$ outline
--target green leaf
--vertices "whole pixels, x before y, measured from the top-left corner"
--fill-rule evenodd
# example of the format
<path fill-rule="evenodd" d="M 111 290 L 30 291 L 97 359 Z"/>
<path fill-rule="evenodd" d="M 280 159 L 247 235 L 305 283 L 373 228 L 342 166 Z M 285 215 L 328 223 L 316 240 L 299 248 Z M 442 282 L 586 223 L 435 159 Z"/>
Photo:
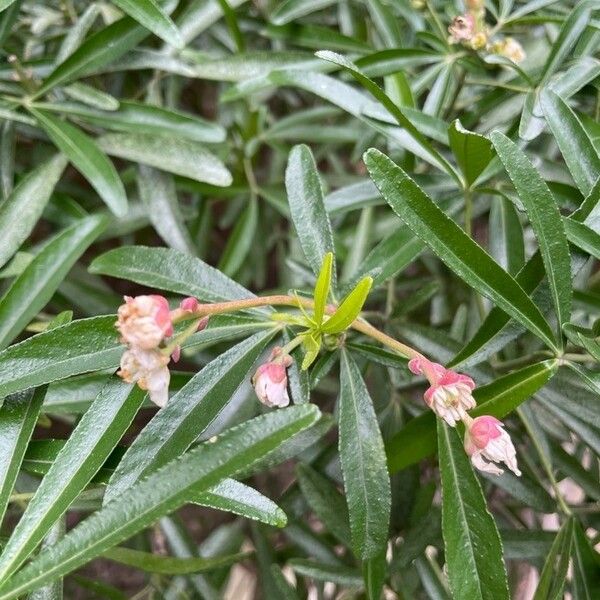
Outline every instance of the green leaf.
<path fill-rule="evenodd" d="M 140 198 L 145 206 L 151 222 L 156 231 L 169 246 L 175 249 L 195 256 L 196 250 L 186 227 L 179 205 L 175 185 L 172 177 L 168 174 L 140 164 L 137 179 L 137 185 Z"/>
<path fill-rule="evenodd" d="M 10 6 L 16 1 L 14 0 L 0 0 L 0 11 L 2 11 L 9 7 Z"/>
<path fill-rule="evenodd" d="M 275 332 L 271 331 L 260 332 L 238 344 L 212 361 L 191 379 L 154 417 L 131 444 L 110 481 L 105 494 L 104 502 L 107 503 L 118 497 L 137 480 L 183 453 L 211 423 L 223 409 L 243 381 L 247 380 L 249 371 Z"/>
<path fill-rule="evenodd" d="M 313 156 L 307 145 L 296 145 L 290 153 L 285 176 L 285 181 L 291 215 L 294 226 L 304 253 L 314 273 L 318 275 L 327 253 L 334 253 L 333 236 L 330 221 L 324 206 L 322 185 Z M 335 282 L 335 263 L 331 272 Z"/>
<path fill-rule="evenodd" d="M 297 468 L 298 482 L 303 495 L 311 508 L 327 530 L 333 534 L 342 544 L 347 546 L 351 545 L 351 538 L 349 524 L 348 508 L 345 499 L 338 491 L 331 481 L 307 465 L 301 463 Z"/>
<path fill-rule="evenodd" d="M 336 566 L 318 562 L 314 560 L 306 559 L 293 559 L 289 561 L 290 567 L 297 573 L 314 580 L 324 582 L 332 582 L 344 587 L 359 588 L 363 588 L 363 581 L 360 572 L 355 569 L 345 566 Z"/>
<path fill-rule="evenodd" d="M 318 326 L 322 323 L 326 305 L 327 305 L 331 287 L 332 274 L 334 257 L 332 251 L 325 254 L 317 279 L 314 290 L 314 321 Z"/>
<path fill-rule="evenodd" d="M 116 319 L 114 315 L 79 320 L 36 335 L 18 344 L 11 346 L 0 353 L 0 395 L 4 396 L 74 375 L 91 371 L 114 368 L 119 362 L 124 347 L 118 342 L 118 337 L 114 325 Z"/>
<path fill-rule="evenodd" d="M 64 156 L 58 154 L 29 173 L 22 179 L 9 196 L 0 206 L 0 266 L 4 265 L 13 255 L 27 238 L 35 226 L 66 166 L 67 162 Z"/>
<path fill-rule="evenodd" d="M 500 419 L 504 417 L 544 386 L 556 371 L 556 361 L 545 361 L 524 368 L 499 378 L 489 384 L 475 389 L 474 396 L 479 405 L 470 413 L 473 417 L 483 415 L 490 415 Z M 436 452 L 435 417 L 428 411 L 410 421 L 386 443 L 389 471 L 394 473 L 411 465 Z"/>
<path fill-rule="evenodd" d="M 591 545 L 587 537 L 585 532 L 579 522 L 575 522 L 574 527 L 573 550 L 573 590 L 575 600 L 594 600 L 600 593 L 600 556 Z"/>
<path fill-rule="evenodd" d="M 79 48 L 70 55 L 53 70 L 33 96 L 35 98 L 40 97 L 56 86 L 89 73 L 108 63 L 117 59 L 129 51 L 150 34 L 145 28 L 137 24 L 133 19 L 126 17 L 115 22 L 104 28 L 84 41 Z"/>
<path fill-rule="evenodd" d="M 571 260 L 563 223 L 556 200 L 544 181 L 522 150 L 508 138 L 498 131 L 494 131 L 491 135 L 492 142 L 525 208 L 537 239 L 544 264 L 560 329 L 564 323 L 569 322 L 572 299 L 571 276 Z"/>
<path fill-rule="evenodd" d="M 114 378 L 107 383 L 90 408 L 82 418 L 40 484 L 34 496 L 30 501 L 21 519 L 15 527 L 0 557 L 0 581 L 5 581 L 31 554 L 56 521 L 84 489 L 106 460 L 130 425 L 143 400 L 145 393 Z"/>
<path fill-rule="evenodd" d="M 97 139 L 98 144 L 101 149 L 110 155 L 150 166 L 198 181 L 225 188 L 233 183 L 231 174 L 222 161 L 209 151 L 202 143 L 163 134 L 139 133 L 114 133 L 106 134 Z"/>
<path fill-rule="evenodd" d="M 158 134 L 175 135 L 176 137 L 204 143 L 217 143 L 225 140 L 226 131 L 220 124 L 211 122 L 189 113 L 134 101 L 127 101 L 121 100 L 117 110 L 99 110 L 80 104 L 69 102 L 53 103 L 43 102 L 35 103 L 35 107 L 43 110 L 61 113 L 78 117 L 88 122 L 111 130 L 134 133 Z"/>
<path fill-rule="evenodd" d="M 301 371 L 306 371 L 316 359 L 320 351 L 321 347 L 322 339 L 320 335 L 313 332 L 308 333 L 303 335 L 303 339 L 302 346 L 305 352 L 305 354 L 301 366 Z"/>
<path fill-rule="evenodd" d="M 21 466 L 29 441 L 35 427 L 46 391 L 45 387 L 15 394 L 5 398 L 0 410 L 0 443 L 3 449 L 0 458 L 0 524 L 1 524 Z"/>
<path fill-rule="evenodd" d="M 382 437 L 372 402 L 359 370 L 353 359 L 346 351 L 342 351 L 339 405 L 339 450 L 348 507 L 354 553 L 363 560 L 373 558 L 386 548 L 391 506 L 390 485 Z"/>
<path fill-rule="evenodd" d="M 67 122 L 57 118 L 50 114 L 30 107 L 31 112 L 54 143 L 69 159 L 73 164 L 87 179 L 114 214 L 120 218 L 127 213 L 127 199 L 124 187 L 114 166 L 98 147 L 95 142 L 80 130 Z"/>
<path fill-rule="evenodd" d="M 151 524 L 160 517 L 173 511 L 185 502 L 191 490 L 208 489 L 223 479 L 249 469 L 259 460 L 273 451 L 282 443 L 314 424 L 320 417 L 319 409 L 312 404 L 278 410 L 248 421 L 221 434 L 216 441 L 204 443 L 153 473 L 127 490 L 120 496 L 74 528 L 50 550 L 41 553 L 0 589 L 0 600 L 12 599 L 70 572 Z"/>
<path fill-rule="evenodd" d="M 142 25 L 154 33 L 166 42 L 179 49 L 183 48 L 185 44 L 178 29 L 171 19 L 154 0 L 112 0 L 114 4 Z"/>
<path fill-rule="evenodd" d="M 68 97 L 98 109 L 110 111 L 116 111 L 119 107 L 119 101 L 114 97 L 91 86 L 79 82 L 75 82 L 63 88 L 64 92 Z M 38 104 L 36 108 L 44 108 Z"/>
<path fill-rule="evenodd" d="M 490 254 L 506 271 L 515 276 L 523 266 L 525 262 L 525 253 L 523 239 L 523 233 L 517 210 L 512 202 L 503 197 L 491 199 L 491 204 L 488 229 Z"/>
<path fill-rule="evenodd" d="M 14 338 L 47 303 L 77 260 L 102 231 L 106 225 L 106 219 L 99 216 L 93 216 L 81 220 L 62 231 L 48 242 L 16 279 L 0 301 L 0 348 L 6 347 Z"/>
<path fill-rule="evenodd" d="M 556 94 L 550 90 L 545 90 L 541 96 L 541 104 L 546 118 L 569 170 L 579 190 L 586 196 L 590 193 L 594 185 L 600 176 L 600 158 L 582 124 L 571 108 Z"/>
<path fill-rule="evenodd" d="M 457 118 L 449 127 L 448 134 L 450 147 L 458 163 L 465 178 L 467 186 L 471 186 L 491 161 L 492 157 L 491 143 L 487 138 L 479 134 L 464 129 L 459 120 Z"/>
<path fill-rule="evenodd" d="M 563 597 L 563 592 L 568 570 L 573 536 L 573 518 L 569 517 L 565 521 L 556 536 L 543 567 L 533 600 L 558 600 Z"/>
<path fill-rule="evenodd" d="M 247 554 L 243 553 L 205 558 L 201 557 L 183 558 L 164 556 L 123 547 L 115 547 L 103 553 L 102 557 L 146 572 L 167 575 L 180 575 L 213 571 L 233 564 L 247 558 Z"/>
<path fill-rule="evenodd" d="M 129 280 L 153 288 L 164 290 L 183 295 L 196 297 L 203 301 L 215 302 L 253 297 L 252 293 L 219 271 L 200 260 L 173 249 L 138 246 L 127 246 L 111 250 L 96 258 L 89 267 L 90 272 Z"/>
<path fill-rule="evenodd" d="M 277 25 L 282 25 L 298 19 L 302 17 L 327 7 L 335 3 L 335 0 L 284 0 L 276 8 L 271 15 L 271 22 Z"/>
<path fill-rule="evenodd" d="M 459 276 L 477 291 L 493 300 L 501 309 L 521 323 L 556 351 L 556 345 L 550 328 L 539 309 L 532 301 L 520 285 L 507 273 L 474 241 L 470 238 L 436 206 L 408 175 L 381 152 L 371 148 L 365 155 L 365 162 L 372 178 L 392 208 L 421 239 Z"/>
<path fill-rule="evenodd" d="M 569 241 L 588 254 L 596 258 L 600 258 L 600 235 L 584 224 L 580 223 L 569 218 L 563 220 L 564 227 Z"/>
<path fill-rule="evenodd" d="M 332 334 L 339 333 L 347 329 L 359 315 L 370 291 L 373 281 L 372 277 L 364 277 L 356 286 L 344 299 L 335 312 L 321 327 L 322 333 Z"/>
<path fill-rule="evenodd" d="M 239 515 L 249 519 L 256 520 L 275 527 L 284 527 L 287 523 L 287 516 L 279 506 L 258 491 L 233 479 L 226 479 L 208 491 L 203 490 L 198 493 L 191 494 L 188 500 L 196 504 Z"/>
<path fill-rule="evenodd" d="M 456 430 L 447 426 L 442 420 L 437 419 L 439 457 L 442 487 L 442 527 L 449 582 L 453 597 L 457 600 L 495 600 L 510 599 L 501 541 L 494 519 L 487 509 L 484 495 Z"/>
<path fill-rule="evenodd" d="M 219 270 L 229 276 L 234 276 L 242 266 L 247 258 L 252 248 L 255 237 L 259 219 L 258 208 L 258 203 L 256 198 L 251 198 L 246 207 L 243 211 L 230 234 L 218 265 Z"/>

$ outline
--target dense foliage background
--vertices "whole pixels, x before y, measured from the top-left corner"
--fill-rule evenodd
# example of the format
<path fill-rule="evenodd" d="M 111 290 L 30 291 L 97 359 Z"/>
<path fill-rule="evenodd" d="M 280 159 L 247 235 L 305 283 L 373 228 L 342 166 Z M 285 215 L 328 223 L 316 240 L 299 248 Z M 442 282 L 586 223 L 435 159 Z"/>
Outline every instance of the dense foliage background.
<path fill-rule="evenodd" d="M 122 0 L 109 2 L 0 0 L 0 397 L 0 513 L 3 551 L 0 557 L 0 598 L 69 598 L 449 598 L 600 598 L 600 410 L 600 292 L 596 261 L 600 256 L 600 22 L 600 3 L 544 0 L 470 2 L 426 0 Z M 404 358 L 351 329 L 296 348 L 288 379 L 293 408 L 269 410 L 258 402 L 248 380 L 273 345 L 291 340 L 296 329 L 265 309 L 211 317 L 207 328 L 187 339 L 180 362 L 171 366 L 171 401 L 158 412 L 139 390 L 114 375 L 123 351 L 113 324 L 123 294 L 164 293 L 175 307 L 185 295 L 215 302 L 290 291 L 309 298 L 327 251 L 335 252 L 331 301 L 337 303 L 366 276 L 374 282 L 361 314 L 379 330 L 474 378 L 479 412 L 506 420 L 523 476 L 474 473 L 456 431 L 438 422 L 423 402 L 424 379 L 411 375 Z M 306 352 L 315 360 L 307 371 L 300 369 Z"/>

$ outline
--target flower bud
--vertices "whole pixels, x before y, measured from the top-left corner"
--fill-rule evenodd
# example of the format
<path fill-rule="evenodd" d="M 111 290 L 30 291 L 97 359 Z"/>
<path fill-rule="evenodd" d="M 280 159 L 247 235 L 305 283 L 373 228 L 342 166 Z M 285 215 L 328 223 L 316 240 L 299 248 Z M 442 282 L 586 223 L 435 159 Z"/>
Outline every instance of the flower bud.
<path fill-rule="evenodd" d="M 474 16 L 467 12 L 466 14 L 455 17 L 448 28 L 450 35 L 449 42 L 453 44 L 464 42 L 469 42 L 475 34 L 476 24 Z"/>
<path fill-rule="evenodd" d="M 168 400 L 168 390 L 170 378 L 170 373 L 168 367 L 169 357 L 162 354 L 159 350 L 153 349 L 148 350 L 133 346 L 126 351 L 121 358 L 119 376 L 129 383 L 136 383 L 143 390 L 147 390 L 151 401 L 160 407 L 165 406 Z"/>
<path fill-rule="evenodd" d="M 172 335 L 173 329 L 168 302 L 164 297 L 157 295 L 143 295 L 135 297 L 125 296 L 125 303 L 118 308 L 118 320 L 116 325 L 121 335 L 121 342 L 143 349 L 157 348 L 166 336 Z"/>
<path fill-rule="evenodd" d="M 503 470 L 493 463 L 503 463 L 518 476 L 522 475 L 517 464 L 515 448 L 509 435 L 503 428 L 503 423 L 492 416 L 481 416 L 472 420 L 466 429 L 464 441 L 465 450 L 470 457 L 473 465 L 479 470 L 497 475 L 503 474 Z"/>
<path fill-rule="evenodd" d="M 501 55 L 516 63 L 520 63 L 525 59 L 526 55 L 521 44 L 512 37 L 508 37 L 495 43 L 492 47 L 493 52 Z"/>
<path fill-rule="evenodd" d="M 198 299 L 193 297 L 188 297 L 182 300 L 180 304 L 180 308 L 184 311 L 189 312 L 194 312 L 198 309 L 199 303 Z"/>
<path fill-rule="evenodd" d="M 466 418 L 467 411 L 475 407 L 476 403 L 472 395 L 472 391 L 475 387 L 475 383 L 470 377 L 457 373 L 429 360 L 424 357 L 418 357 L 411 360 L 408 365 L 410 370 L 415 374 L 422 374 L 426 376 L 431 385 L 424 394 L 424 400 L 434 413 L 443 419 L 451 426 L 455 426 L 456 422 Z"/>
<path fill-rule="evenodd" d="M 252 384 L 259 400 L 268 407 L 284 407 L 289 405 L 290 401 L 287 389 L 287 368 L 292 362 L 290 355 L 281 355 L 280 348 L 275 348 L 272 353 L 269 361 L 260 365 L 252 379 Z"/>

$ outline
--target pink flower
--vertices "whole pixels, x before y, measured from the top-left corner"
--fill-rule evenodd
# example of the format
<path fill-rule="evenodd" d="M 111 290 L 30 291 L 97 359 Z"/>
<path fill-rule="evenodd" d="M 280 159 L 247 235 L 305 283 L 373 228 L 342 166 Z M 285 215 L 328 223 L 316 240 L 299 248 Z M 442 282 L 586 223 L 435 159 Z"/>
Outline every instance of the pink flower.
<path fill-rule="evenodd" d="M 172 335 L 173 329 L 169 307 L 167 300 L 159 295 L 143 295 L 135 297 L 125 296 L 125 303 L 118 308 L 118 320 L 116 325 L 121 335 L 121 342 L 143 349 L 157 348 L 166 336 Z"/>
<path fill-rule="evenodd" d="M 471 40 L 475 34 L 476 26 L 475 17 L 470 13 L 466 13 L 466 14 L 455 17 L 448 28 L 448 32 L 450 33 L 450 43 L 456 44 L 462 42 Z"/>
<path fill-rule="evenodd" d="M 287 389 L 287 368 L 292 362 L 290 355 L 285 355 L 281 356 L 280 348 L 275 348 L 272 353 L 269 361 L 260 365 L 252 379 L 252 384 L 259 399 L 262 403 L 269 407 L 285 407 L 289 405 L 290 401 Z"/>
<path fill-rule="evenodd" d="M 165 406 L 168 400 L 168 390 L 170 379 L 170 373 L 168 367 L 169 357 L 154 349 L 144 349 L 134 346 L 127 349 L 121 358 L 119 376 L 129 383 L 136 383 L 142 389 L 148 391 L 151 401 L 161 407 Z"/>
<path fill-rule="evenodd" d="M 471 462 L 479 470 L 497 475 L 503 474 L 503 470 L 494 464 L 504 462 L 508 468 L 518 476 L 522 475 L 517 464 L 515 448 L 509 435 L 503 428 L 502 422 L 491 416 L 480 416 L 471 421 L 466 430 L 464 441 L 465 450 L 471 458 Z"/>
<path fill-rule="evenodd" d="M 412 373 L 425 375 L 431 384 L 424 394 L 425 401 L 435 414 L 442 418 L 451 426 L 455 426 L 456 422 L 468 417 L 467 411 L 475 407 L 476 403 L 472 395 L 472 391 L 475 387 L 474 381 L 468 376 L 457 373 L 429 360 L 424 357 L 418 357 L 411 360 L 408 365 Z"/>

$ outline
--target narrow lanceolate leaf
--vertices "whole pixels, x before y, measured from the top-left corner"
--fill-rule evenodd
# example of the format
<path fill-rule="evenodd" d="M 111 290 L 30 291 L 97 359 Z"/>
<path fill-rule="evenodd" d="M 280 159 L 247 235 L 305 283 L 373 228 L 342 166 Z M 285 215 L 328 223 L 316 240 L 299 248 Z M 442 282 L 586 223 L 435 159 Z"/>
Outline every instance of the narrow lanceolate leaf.
<path fill-rule="evenodd" d="M 176 189 L 172 176 L 153 168 L 141 165 L 138 171 L 137 184 L 139 195 L 147 210 L 148 215 L 155 230 L 170 247 L 185 253 L 195 255 L 196 251 L 186 226 L 179 206 Z"/>
<path fill-rule="evenodd" d="M 109 155 L 140 163 L 192 179 L 221 187 L 226 187 L 232 184 L 232 175 L 220 159 L 213 154 L 202 144 L 198 142 L 173 136 L 143 133 L 113 133 L 102 135 L 97 141 L 100 148 Z"/>
<path fill-rule="evenodd" d="M 437 419 L 439 457 L 442 487 L 442 526 L 446 559 L 450 587 L 455 600 L 509 600 L 509 594 L 501 541 L 494 519 L 487 509 L 483 492 L 464 449 L 457 431 Z"/>
<path fill-rule="evenodd" d="M 90 272 L 129 280 L 153 288 L 196 297 L 203 301 L 215 302 L 253 297 L 252 293 L 219 271 L 200 260 L 173 249 L 138 246 L 129 246 L 115 249 L 101 255 L 92 262 L 89 268 Z"/>
<path fill-rule="evenodd" d="M 568 517 L 557 534 L 543 567 L 533 600 L 558 600 L 563 597 L 563 592 L 569 565 L 573 534 L 573 517 Z"/>
<path fill-rule="evenodd" d="M 556 361 L 546 361 L 524 368 L 504 376 L 487 385 L 475 389 L 474 396 L 479 405 L 472 412 L 472 416 L 491 415 L 500 419 L 504 417 L 544 386 L 557 369 Z M 386 443 L 389 471 L 394 473 L 411 465 L 435 453 L 436 447 L 435 417 L 432 413 L 427 412 L 410 421 Z"/>
<path fill-rule="evenodd" d="M 572 554 L 573 562 L 573 586 L 574 596 L 576 600 L 593 600 L 599 597 L 600 593 L 600 555 L 591 545 L 584 530 L 579 522 L 575 522 L 574 527 L 573 550 Z"/>
<path fill-rule="evenodd" d="M 54 69 L 36 92 L 34 97 L 42 96 L 52 88 L 62 83 L 76 79 L 80 76 L 90 72 L 118 58 L 133 48 L 149 34 L 147 29 L 137 24 L 133 19 L 126 17 L 111 24 L 88 38 L 69 56 Z"/>
<path fill-rule="evenodd" d="M 102 217 L 94 216 L 80 220 L 60 233 L 51 240 L 14 281 L 0 302 L 0 348 L 6 347 L 27 324 L 48 302 L 75 262 L 106 226 L 106 220 Z"/>
<path fill-rule="evenodd" d="M 332 334 L 339 333 L 347 329 L 358 316 L 365 302 L 371 288 L 373 281 L 371 277 L 364 277 L 356 286 L 344 299 L 333 315 L 322 325 L 322 332 Z"/>
<path fill-rule="evenodd" d="M 544 264 L 560 329 L 564 323 L 569 322 L 572 300 L 571 275 L 571 260 L 563 223 L 555 198 L 542 178 L 521 149 L 502 133 L 496 131 L 491 134 L 492 142 L 525 208 L 537 239 Z"/>
<path fill-rule="evenodd" d="M 314 424 L 320 417 L 319 409 L 312 404 L 275 411 L 249 421 L 224 433 L 213 442 L 204 443 L 171 462 L 127 490 L 120 496 L 74 528 L 50 550 L 41 553 L 5 585 L 0 590 L 0 600 L 12 599 L 66 574 L 113 547 L 182 505 L 189 496 L 191 490 L 209 489 L 223 479 L 247 470 L 286 441 Z"/>
<path fill-rule="evenodd" d="M 114 367 L 118 364 L 123 348 L 119 342 L 114 325 L 116 317 L 112 315 L 79 320 L 34 336 L 18 344 L 11 346 L 0 353 L 0 397 L 77 374 Z"/>
<path fill-rule="evenodd" d="M 130 425 L 142 402 L 145 394 L 139 388 L 128 385 L 117 379 L 113 379 L 105 386 L 92 405 L 82 418 L 45 476 L 11 535 L 0 558 L 0 581 L 4 580 L 20 566 L 34 550 L 56 521 L 84 489 L 106 460 Z"/>
<path fill-rule="evenodd" d="M 180 49 L 184 46 L 184 42 L 176 26 L 171 19 L 154 0 L 113 0 L 114 5 L 115 4 L 139 23 L 173 46 Z"/>
<path fill-rule="evenodd" d="M 491 256 L 507 271 L 514 277 L 523 266 L 525 261 L 525 253 L 523 239 L 523 232 L 517 210 L 512 202 L 503 197 L 491 199 L 491 203 L 488 231 L 489 241 L 489 249 Z"/>
<path fill-rule="evenodd" d="M 7 199 L 0 206 L 0 266 L 4 265 L 13 255 L 30 234 L 42 213 L 49 199 L 67 164 L 67 159 L 63 155 L 58 154 L 25 176 L 14 189 Z"/>
<path fill-rule="evenodd" d="M 73 164 L 86 178 L 111 210 L 117 216 L 123 216 L 127 210 L 127 199 L 124 187 L 114 166 L 93 140 L 76 127 L 46 112 L 30 108 L 31 112 L 56 146 L 66 155 Z"/>
<path fill-rule="evenodd" d="M 450 147 L 463 174 L 467 186 L 471 186 L 489 163 L 492 158 L 491 143 L 487 138 L 479 134 L 464 129 L 459 120 L 455 120 L 450 126 L 448 135 Z"/>
<path fill-rule="evenodd" d="M 339 403 L 339 449 L 349 513 L 350 525 L 354 551 L 363 560 L 372 559 L 386 548 L 391 506 L 390 484 L 382 438 L 371 398 L 357 366 L 352 358 L 347 352 L 343 350 L 341 362 L 341 377 Z"/>
<path fill-rule="evenodd" d="M 241 214 L 230 235 L 218 265 L 219 270 L 229 276 L 234 276 L 242 266 L 252 250 L 259 219 L 258 206 L 257 198 L 251 198 L 247 205 Z"/>
<path fill-rule="evenodd" d="M 5 399 L 0 409 L 0 445 L 2 449 L 0 456 L 0 524 L 1 524 L 20 468 L 31 436 L 39 414 L 45 394 L 46 388 L 37 389 L 12 395 Z"/>
<path fill-rule="evenodd" d="M 286 0 L 278 5 L 271 16 L 271 21 L 276 25 L 282 25 L 306 15 L 324 8 L 335 3 L 334 0 Z"/>
<path fill-rule="evenodd" d="M 559 147 L 562 155 L 575 183 L 584 196 L 587 196 L 600 176 L 600 157 L 594 147 L 586 131 L 577 116 L 564 100 L 551 90 L 543 90 L 541 97 L 541 105 L 547 121 Z"/>
<path fill-rule="evenodd" d="M 507 273 L 474 241 L 470 238 L 449 218 L 440 210 L 409 176 L 386 156 L 375 149 L 370 149 L 364 157 L 373 180 L 393 209 L 420 238 L 459 276 L 477 291 L 493 300 L 501 309 L 514 318 L 535 334 L 555 351 L 556 346 L 551 329 L 539 309 L 518 283 Z"/>
<path fill-rule="evenodd" d="M 333 236 L 330 221 L 324 206 L 323 193 L 321 182 L 312 153 L 306 145 L 298 145 L 293 148 L 289 156 L 285 179 L 289 205 L 293 222 L 304 253 L 315 275 L 319 274 L 325 255 L 329 252 L 334 253 Z M 332 273 L 336 272 L 334 263 Z"/>
<path fill-rule="evenodd" d="M 233 479 L 226 479 L 207 491 L 205 490 L 190 495 L 189 501 L 196 504 L 239 515 L 249 519 L 256 520 L 275 527 L 284 527 L 287 523 L 287 517 L 281 508 L 271 500 L 253 488 Z"/>
<path fill-rule="evenodd" d="M 212 361 L 188 382 L 150 422 L 142 431 L 128 449 L 111 480 L 105 494 L 105 503 L 109 502 L 121 494 L 143 475 L 161 466 L 184 452 L 198 437 L 223 409 L 242 382 L 248 379 L 250 370 L 273 335 L 272 331 L 258 333 L 238 344 Z"/>
<path fill-rule="evenodd" d="M 323 319 L 325 309 L 329 296 L 331 285 L 333 266 L 333 253 L 329 252 L 325 255 L 318 275 L 314 290 L 314 320 L 316 324 L 320 324 Z"/>

